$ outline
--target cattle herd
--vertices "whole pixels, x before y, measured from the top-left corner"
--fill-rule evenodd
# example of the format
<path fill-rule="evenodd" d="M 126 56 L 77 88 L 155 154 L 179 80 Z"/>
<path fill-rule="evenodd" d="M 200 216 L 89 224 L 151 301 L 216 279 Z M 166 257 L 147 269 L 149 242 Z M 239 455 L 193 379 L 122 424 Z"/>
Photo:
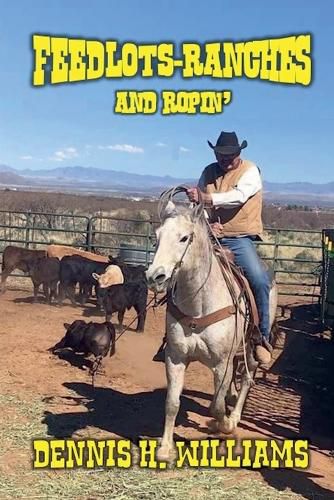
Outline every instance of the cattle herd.
<path fill-rule="evenodd" d="M 144 332 L 148 291 L 144 266 L 137 266 L 126 264 L 117 258 L 103 256 L 71 247 L 59 245 L 48 245 L 45 250 L 35 250 L 9 245 L 3 251 L 1 282 L 1 293 L 6 292 L 6 281 L 9 275 L 15 270 L 20 270 L 30 277 L 33 284 L 34 302 L 38 301 L 38 294 L 41 285 L 48 304 L 53 304 L 60 307 L 68 298 L 73 306 L 85 305 L 89 299 L 95 295 L 97 311 L 105 310 L 105 321 L 100 323 L 77 320 L 70 325 L 65 324 L 66 332 L 65 336 L 50 351 L 54 352 L 64 348 L 68 348 L 86 355 L 91 354 L 95 355 L 95 362 L 99 362 L 109 352 L 110 356 L 115 353 L 115 329 L 111 321 L 112 313 L 118 313 L 118 322 L 122 326 L 125 311 L 134 308 L 137 314 L 137 321 L 136 332 Z M 75 294 L 77 285 L 79 289 L 79 297 Z"/>

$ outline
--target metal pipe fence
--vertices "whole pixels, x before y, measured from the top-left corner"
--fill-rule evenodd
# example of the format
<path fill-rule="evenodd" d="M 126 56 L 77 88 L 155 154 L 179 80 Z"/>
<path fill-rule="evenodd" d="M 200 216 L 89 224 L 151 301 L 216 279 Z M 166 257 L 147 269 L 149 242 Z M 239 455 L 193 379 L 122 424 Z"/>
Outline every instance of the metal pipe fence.
<path fill-rule="evenodd" d="M 139 219 L 132 219 L 99 215 L 89 216 L 76 214 L 6 211 L 0 211 L 0 255 L 8 244 L 18 244 L 28 248 L 35 249 L 42 248 L 52 243 L 76 247 L 85 250 L 114 256 L 125 255 L 134 264 L 142 264 L 147 267 L 152 260 L 154 255 L 155 229 L 159 223 L 155 220 Z M 264 241 L 257 242 L 258 251 L 263 260 L 272 266 L 279 288 L 280 295 L 320 297 L 321 276 L 322 272 L 322 231 L 300 230 L 266 227 Z"/>

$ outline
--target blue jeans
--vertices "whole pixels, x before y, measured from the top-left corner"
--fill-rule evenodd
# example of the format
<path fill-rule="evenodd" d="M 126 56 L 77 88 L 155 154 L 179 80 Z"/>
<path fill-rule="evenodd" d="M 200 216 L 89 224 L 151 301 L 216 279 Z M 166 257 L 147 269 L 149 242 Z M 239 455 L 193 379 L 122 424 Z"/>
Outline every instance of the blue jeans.
<path fill-rule="evenodd" d="M 252 237 L 241 237 L 223 238 L 219 240 L 221 244 L 229 248 L 234 254 L 235 262 L 243 271 L 251 286 L 258 309 L 260 325 L 259 326 L 262 336 L 269 341 L 270 331 L 269 308 L 269 298 L 271 283 L 268 272 L 264 267 L 258 254 Z"/>

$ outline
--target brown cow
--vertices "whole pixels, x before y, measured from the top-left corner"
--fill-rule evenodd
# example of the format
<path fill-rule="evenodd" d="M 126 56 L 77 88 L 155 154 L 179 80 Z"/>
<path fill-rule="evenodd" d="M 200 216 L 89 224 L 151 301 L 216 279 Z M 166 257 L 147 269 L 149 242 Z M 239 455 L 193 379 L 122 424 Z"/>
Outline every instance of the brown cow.
<path fill-rule="evenodd" d="M 4 293 L 6 290 L 6 281 L 9 275 L 16 269 L 23 271 L 25 273 L 29 273 L 30 266 L 38 259 L 46 256 L 46 250 L 33 250 L 14 246 L 10 245 L 5 248 L 3 252 L 2 263 L 2 269 L 1 282 L 0 293 Z"/>
<path fill-rule="evenodd" d="M 47 246 L 47 257 L 55 257 L 61 260 L 65 256 L 79 255 L 85 258 L 98 262 L 109 263 L 109 257 L 78 249 L 78 248 L 67 246 L 61 245 L 51 244 Z"/>

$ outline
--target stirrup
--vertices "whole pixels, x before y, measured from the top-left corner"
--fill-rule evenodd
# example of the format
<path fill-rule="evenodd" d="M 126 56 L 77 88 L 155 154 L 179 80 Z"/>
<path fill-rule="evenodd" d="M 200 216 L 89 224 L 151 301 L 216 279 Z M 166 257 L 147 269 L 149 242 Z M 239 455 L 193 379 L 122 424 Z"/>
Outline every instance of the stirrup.
<path fill-rule="evenodd" d="M 163 348 L 158 350 L 154 356 L 153 355 L 152 361 L 159 362 L 165 362 L 165 347 Z"/>

